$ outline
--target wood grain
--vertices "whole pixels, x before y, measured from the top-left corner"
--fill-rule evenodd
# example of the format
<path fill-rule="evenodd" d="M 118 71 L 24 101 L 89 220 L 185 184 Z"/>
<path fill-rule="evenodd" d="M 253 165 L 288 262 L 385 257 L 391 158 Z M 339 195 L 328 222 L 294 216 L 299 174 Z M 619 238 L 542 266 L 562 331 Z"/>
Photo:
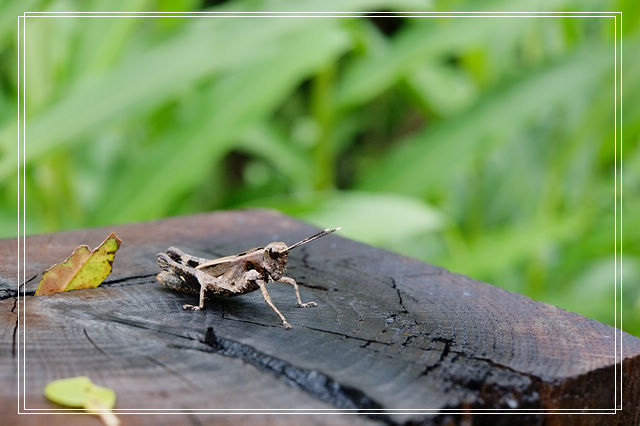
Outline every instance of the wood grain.
<path fill-rule="evenodd" d="M 232 254 L 273 241 L 294 242 L 314 232 L 315 228 L 273 212 L 251 210 L 190 216 L 151 222 L 33 236 L 26 238 L 26 279 L 24 304 L 25 326 L 17 331 L 17 240 L 0 240 L 0 312 L 2 324 L 0 377 L 6 385 L 0 388 L 0 407 L 17 424 L 18 391 L 16 365 L 21 348 L 17 340 L 24 343 L 26 409 L 57 408 L 43 398 L 42 389 L 50 380 L 86 374 L 96 383 L 116 390 L 118 410 L 182 410 L 181 414 L 159 416 L 140 412 L 136 415 L 121 414 L 122 424 L 208 424 L 213 423 L 306 424 L 637 424 L 640 420 L 640 340 L 602 323 L 424 263 L 332 235 L 292 251 L 287 274 L 300 282 L 303 299 L 319 302 L 317 308 L 297 309 L 292 286 L 269 284 L 272 299 L 294 327 L 287 332 L 258 292 L 234 298 L 213 298 L 203 312 L 183 311 L 181 305 L 196 302 L 196 297 L 170 291 L 156 282 L 155 254 L 172 245 L 207 259 Z M 31 297 L 45 268 L 67 257 L 79 243 L 95 247 L 112 230 L 124 241 L 115 259 L 113 272 L 100 288 L 38 297 Z M 615 403 L 614 368 L 623 369 L 623 409 L 614 415 L 549 415 L 538 412 L 516 415 L 455 414 L 446 409 L 612 409 Z M 47 416 L 50 424 L 100 424 L 98 419 L 84 414 Z M 264 413 L 271 410 L 305 409 L 309 413 L 349 408 L 360 414 L 302 415 Z M 195 414 L 190 411 L 205 409 L 262 410 L 253 415 Z M 19 424 L 41 423 L 42 415 L 22 415 Z"/>

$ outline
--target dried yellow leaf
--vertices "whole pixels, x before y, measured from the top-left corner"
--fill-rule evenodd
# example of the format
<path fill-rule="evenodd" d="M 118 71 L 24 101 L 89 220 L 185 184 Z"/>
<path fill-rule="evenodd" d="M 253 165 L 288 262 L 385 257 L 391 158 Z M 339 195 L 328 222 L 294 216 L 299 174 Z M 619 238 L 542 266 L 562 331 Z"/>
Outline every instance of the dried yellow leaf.
<path fill-rule="evenodd" d="M 64 261 L 51 267 L 45 271 L 37 289 L 35 293 L 36 296 L 77 289 L 94 288 L 100 285 L 111 272 L 115 253 L 120 246 L 121 241 L 115 233 L 110 233 L 100 246 L 92 251 L 85 245 L 78 246 L 71 255 Z"/>

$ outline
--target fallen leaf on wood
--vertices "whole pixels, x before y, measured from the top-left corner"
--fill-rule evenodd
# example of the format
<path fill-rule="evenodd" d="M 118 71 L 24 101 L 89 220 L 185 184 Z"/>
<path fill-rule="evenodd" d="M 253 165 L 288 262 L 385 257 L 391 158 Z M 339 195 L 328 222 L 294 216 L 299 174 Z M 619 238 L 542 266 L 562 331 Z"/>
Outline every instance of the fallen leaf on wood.
<path fill-rule="evenodd" d="M 111 272 L 115 253 L 120 246 L 121 241 L 115 233 L 110 233 L 102 244 L 92 251 L 85 245 L 78 246 L 71 255 L 64 261 L 51 267 L 45 271 L 37 289 L 35 293 L 36 296 L 77 289 L 94 288 L 100 285 Z"/>
<path fill-rule="evenodd" d="M 114 407 L 116 398 L 115 392 L 108 388 L 95 385 L 86 375 L 77 377 L 62 379 L 51 382 L 45 386 L 44 391 L 45 396 L 52 402 L 68 407 L 75 408 L 83 408 L 94 414 L 98 415 L 107 426 L 115 426 L 119 425 L 119 421 L 115 415 L 108 410 Z"/>

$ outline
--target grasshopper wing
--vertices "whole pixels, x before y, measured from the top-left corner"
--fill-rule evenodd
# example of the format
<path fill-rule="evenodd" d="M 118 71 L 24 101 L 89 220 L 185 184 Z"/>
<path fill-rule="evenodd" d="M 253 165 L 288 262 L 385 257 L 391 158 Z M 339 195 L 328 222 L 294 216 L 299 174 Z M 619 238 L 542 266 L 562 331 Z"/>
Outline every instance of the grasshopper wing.
<path fill-rule="evenodd" d="M 198 265 L 195 269 L 200 270 L 207 274 L 215 277 L 219 277 L 223 275 L 229 270 L 248 263 L 255 264 L 259 264 L 262 257 L 263 247 L 258 247 L 242 253 L 235 255 L 218 258 Z"/>

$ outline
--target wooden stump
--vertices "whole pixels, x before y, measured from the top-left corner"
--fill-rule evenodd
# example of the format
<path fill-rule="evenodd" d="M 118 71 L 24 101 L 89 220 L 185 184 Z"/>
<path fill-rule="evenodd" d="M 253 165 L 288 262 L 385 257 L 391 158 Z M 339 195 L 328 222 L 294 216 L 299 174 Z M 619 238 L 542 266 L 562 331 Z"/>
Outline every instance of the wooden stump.
<path fill-rule="evenodd" d="M 119 415 L 124 424 L 183 424 L 187 423 L 332 424 L 639 424 L 640 340 L 609 326 L 581 316 L 418 261 L 332 235 L 291 252 L 287 274 L 300 282 L 303 301 L 318 301 L 318 307 L 298 309 L 292 286 L 276 283 L 268 284 L 272 299 L 294 327 L 286 331 L 259 291 L 238 297 L 209 299 L 205 311 L 183 311 L 182 304 L 197 302 L 197 297 L 169 291 L 157 282 L 155 254 L 172 245 L 205 258 L 229 255 L 273 241 L 295 242 L 317 229 L 270 211 L 234 211 L 169 219 L 161 221 L 26 237 L 26 296 L 19 312 L 25 312 L 25 326 L 17 333 L 17 239 L 0 240 L 0 288 L 3 322 L 0 405 L 9 422 L 18 423 L 17 360 L 24 361 L 24 401 L 28 410 L 60 408 L 45 399 L 41 390 L 50 380 L 81 375 L 117 391 L 117 408 L 140 415 Z M 112 273 L 99 288 L 38 297 L 32 296 L 44 269 L 66 258 L 78 244 L 97 245 L 112 230 L 123 239 Z M 622 409 L 615 414 L 550 415 L 535 410 L 597 409 L 610 410 L 615 407 L 614 369 L 623 371 Z M 100 424 L 96 417 L 66 414 L 46 417 L 47 424 Z M 265 415 L 265 411 L 300 409 L 307 414 L 348 408 L 358 415 Z M 260 415 L 200 415 L 190 411 L 209 409 L 256 410 Z M 35 424 L 45 420 L 40 415 L 19 416 L 20 423 Z M 499 409 L 520 415 L 478 414 L 477 409 Z M 164 416 L 143 414 L 159 410 L 183 412 Z M 451 409 L 468 410 L 464 415 Z"/>

